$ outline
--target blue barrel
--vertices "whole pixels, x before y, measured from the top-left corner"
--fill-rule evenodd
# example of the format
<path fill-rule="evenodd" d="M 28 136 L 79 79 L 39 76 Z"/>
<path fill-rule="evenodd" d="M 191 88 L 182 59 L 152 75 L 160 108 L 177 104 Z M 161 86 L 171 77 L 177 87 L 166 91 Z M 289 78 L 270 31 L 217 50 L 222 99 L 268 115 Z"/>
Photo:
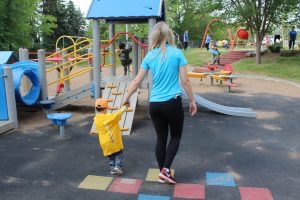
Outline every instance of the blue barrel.
<path fill-rule="evenodd" d="M 13 78 L 15 90 L 16 100 L 26 105 L 34 105 L 39 100 L 40 92 L 40 87 L 39 80 L 37 74 L 33 71 L 29 69 L 20 68 L 16 68 L 14 69 L 13 70 Z M 20 89 L 21 83 L 23 76 L 27 76 L 27 78 L 31 81 L 32 85 L 26 95 L 22 96 L 21 93 Z"/>

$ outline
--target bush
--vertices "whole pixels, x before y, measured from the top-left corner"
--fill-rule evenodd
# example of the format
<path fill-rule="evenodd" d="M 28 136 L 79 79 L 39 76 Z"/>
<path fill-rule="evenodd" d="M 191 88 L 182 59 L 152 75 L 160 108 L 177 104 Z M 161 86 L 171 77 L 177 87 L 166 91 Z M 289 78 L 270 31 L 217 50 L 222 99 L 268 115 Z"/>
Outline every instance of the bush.
<path fill-rule="evenodd" d="M 296 56 L 300 55 L 300 51 L 298 50 L 284 50 L 280 52 L 280 56 L 285 57 L 289 57 Z"/>
<path fill-rule="evenodd" d="M 268 46 L 268 50 L 269 50 L 273 53 L 280 53 L 281 48 L 282 50 L 282 45 L 279 43 L 275 43 L 275 44 Z"/>

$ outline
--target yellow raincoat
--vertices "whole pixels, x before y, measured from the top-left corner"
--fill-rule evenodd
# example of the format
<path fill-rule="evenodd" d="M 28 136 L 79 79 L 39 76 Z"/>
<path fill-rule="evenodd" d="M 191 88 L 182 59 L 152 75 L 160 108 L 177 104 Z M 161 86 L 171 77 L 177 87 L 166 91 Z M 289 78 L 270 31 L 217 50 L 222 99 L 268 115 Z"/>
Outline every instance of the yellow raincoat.
<path fill-rule="evenodd" d="M 103 151 L 104 156 L 108 156 L 119 151 L 124 148 L 123 147 L 122 136 L 121 131 L 119 126 L 119 122 L 121 119 L 122 115 L 126 108 L 124 105 L 121 109 L 114 113 L 98 114 L 94 117 L 94 121 L 99 138 L 100 145 Z"/>

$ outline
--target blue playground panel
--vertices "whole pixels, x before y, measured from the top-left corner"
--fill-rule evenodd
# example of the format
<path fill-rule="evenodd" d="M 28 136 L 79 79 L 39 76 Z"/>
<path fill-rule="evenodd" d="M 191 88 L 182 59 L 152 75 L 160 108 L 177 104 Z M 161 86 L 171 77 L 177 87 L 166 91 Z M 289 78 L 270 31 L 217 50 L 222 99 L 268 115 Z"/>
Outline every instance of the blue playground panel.
<path fill-rule="evenodd" d="M 67 118 L 68 119 L 72 117 L 72 114 L 70 113 L 51 113 L 53 114 L 48 114 L 47 116 L 49 120 L 52 120 L 53 124 L 57 125 L 58 126 L 65 126 L 67 122 Z"/>
<path fill-rule="evenodd" d="M 236 186 L 233 176 L 227 173 L 213 173 L 207 172 L 206 175 L 206 179 L 207 185 L 224 186 L 229 186 L 233 187 Z"/>
<path fill-rule="evenodd" d="M 162 196 L 147 195 L 140 194 L 138 197 L 138 200 L 170 200 L 170 197 Z"/>
<path fill-rule="evenodd" d="M 3 74 L 3 68 L 0 67 L 0 120 L 8 120 L 8 113 L 7 109 L 6 94 L 4 81 Z"/>
<path fill-rule="evenodd" d="M 13 51 L 0 51 L 0 64 L 4 64 L 17 62 L 18 61 L 17 57 Z"/>
<path fill-rule="evenodd" d="M 163 0 L 125 0 L 127 1 L 121 0 L 93 0 L 93 1 L 90 6 L 89 11 L 86 18 L 111 18 L 109 19 L 118 18 L 139 18 L 137 17 L 144 18 L 157 17 L 161 17 L 162 13 L 162 10 Z"/>
<path fill-rule="evenodd" d="M 15 89 L 16 101 L 26 105 L 33 105 L 37 103 L 39 99 L 40 93 L 40 86 L 38 70 L 38 63 L 31 61 L 23 61 L 12 64 L 7 65 L 0 65 L 0 68 L 3 68 L 4 66 L 8 66 L 12 68 L 14 87 Z M 32 86 L 31 87 L 26 95 L 22 96 L 20 89 L 21 84 L 23 75 L 24 76 L 28 76 L 27 77 L 31 82 Z"/>

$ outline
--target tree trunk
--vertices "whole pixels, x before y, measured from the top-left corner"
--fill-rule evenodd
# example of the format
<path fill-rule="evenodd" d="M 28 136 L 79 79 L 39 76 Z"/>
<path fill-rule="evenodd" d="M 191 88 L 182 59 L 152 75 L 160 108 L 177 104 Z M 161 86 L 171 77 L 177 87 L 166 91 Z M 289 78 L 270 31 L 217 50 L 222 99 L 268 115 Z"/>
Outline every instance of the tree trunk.
<path fill-rule="evenodd" d="M 260 33 L 258 32 L 256 32 L 256 63 L 259 64 L 261 63 L 261 45 L 262 39 L 261 41 Z"/>

